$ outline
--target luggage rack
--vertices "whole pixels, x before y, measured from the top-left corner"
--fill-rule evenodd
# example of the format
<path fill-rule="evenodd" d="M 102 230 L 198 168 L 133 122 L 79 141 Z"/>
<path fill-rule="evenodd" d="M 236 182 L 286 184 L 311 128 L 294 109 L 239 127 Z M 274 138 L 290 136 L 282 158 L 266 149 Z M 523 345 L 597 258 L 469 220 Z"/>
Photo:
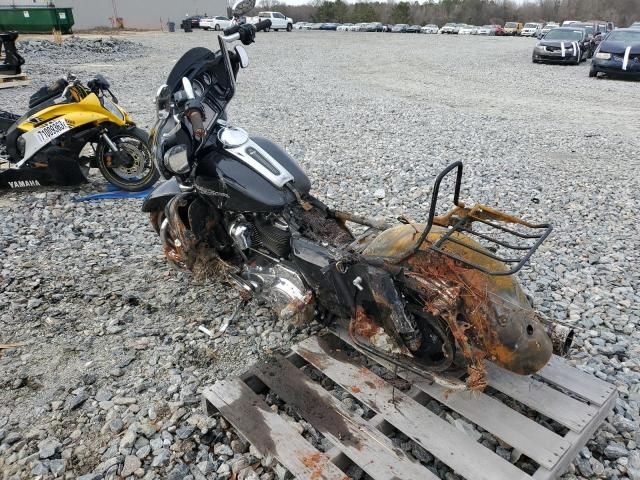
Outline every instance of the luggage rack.
<path fill-rule="evenodd" d="M 552 230 L 551 224 L 534 224 L 483 205 L 476 205 L 469 209 L 459 200 L 463 167 L 462 162 L 458 161 L 451 164 L 439 174 L 435 180 L 427 224 L 411 253 L 416 253 L 427 237 L 434 225 L 446 227 L 448 231 L 430 246 L 430 250 L 446 256 L 489 275 L 511 275 L 519 271 L 548 236 Z M 453 169 L 457 168 L 453 202 L 455 207 L 444 216 L 436 216 L 436 208 L 441 182 Z M 474 257 L 486 257 L 509 266 L 506 270 L 502 268 L 493 269 L 451 252 L 445 248 L 449 242 L 467 249 Z M 485 245 L 475 242 L 461 241 L 456 234 L 466 234 L 484 241 Z M 475 221 L 485 226 L 485 231 L 476 231 L 471 227 Z"/>

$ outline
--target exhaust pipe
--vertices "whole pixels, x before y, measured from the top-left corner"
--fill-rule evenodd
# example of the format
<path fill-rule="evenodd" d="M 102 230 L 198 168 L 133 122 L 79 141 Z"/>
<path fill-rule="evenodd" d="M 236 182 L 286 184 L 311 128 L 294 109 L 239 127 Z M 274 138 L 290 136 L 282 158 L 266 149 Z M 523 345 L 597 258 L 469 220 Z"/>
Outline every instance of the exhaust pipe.
<path fill-rule="evenodd" d="M 553 349 L 553 353 L 559 356 L 566 356 L 571 348 L 574 336 L 574 329 L 547 319 L 540 319 L 544 324 L 546 333 L 548 334 L 552 342 Z"/>

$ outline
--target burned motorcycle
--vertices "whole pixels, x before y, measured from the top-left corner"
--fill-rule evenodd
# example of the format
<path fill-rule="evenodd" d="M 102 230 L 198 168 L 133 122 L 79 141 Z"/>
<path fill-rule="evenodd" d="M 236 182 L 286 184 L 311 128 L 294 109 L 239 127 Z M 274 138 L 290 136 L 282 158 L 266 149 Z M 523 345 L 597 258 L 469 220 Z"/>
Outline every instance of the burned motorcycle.
<path fill-rule="evenodd" d="M 253 42 L 257 31 L 268 27 L 268 20 L 255 25 L 235 25 L 218 37 L 219 52 L 196 47 L 180 58 L 156 96 L 158 120 L 151 134 L 157 167 L 168 180 L 160 185 L 146 198 L 142 209 L 149 214 L 170 262 L 196 274 L 231 282 L 239 288 L 243 301 L 255 296 L 269 303 L 277 315 L 298 324 L 316 319 L 332 328 L 345 330 L 359 350 L 428 378 L 441 378 L 441 372 L 467 367 L 467 387 L 482 389 L 485 358 L 521 375 L 535 372 L 545 365 L 553 352 L 565 353 L 571 342 L 571 332 L 540 317 L 514 277 L 552 230 L 548 224 L 534 224 L 479 204 L 468 208 L 459 200 L 463 167 L 458 161 L 436 176 L 427 223 L 420 225 L 404 217 L 396 226 L 330 208 L 312 195 L 310 181 L 296 162 L 284 150 L 265 138 L 253 137 L 230 124 L 224 111 L 234 95 L 238 71 L 249 63 L 242 45 L 229 52 L 227 44 L 238 40 L 247 45 Z M 455 173 L 454 207 L 446 215 L 435 215 L 441 182 L 451 172 Z"/>

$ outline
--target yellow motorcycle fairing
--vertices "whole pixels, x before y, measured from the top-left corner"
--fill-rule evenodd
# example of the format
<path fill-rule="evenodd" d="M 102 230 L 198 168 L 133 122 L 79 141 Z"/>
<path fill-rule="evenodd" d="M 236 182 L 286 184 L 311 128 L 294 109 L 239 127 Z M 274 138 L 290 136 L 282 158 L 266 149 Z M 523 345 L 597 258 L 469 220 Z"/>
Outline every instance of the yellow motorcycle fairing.
<path fill-rule="evenodd" d="M 113 111 L 111 111 L 102 104 L 99 97 L 95 93 L 90 93 L 80 100 L 75 102 L 65 103 L 50 105 L 30 116 L 18 125 L 18 129 L 24 132 L 28 132 L 41 126 L 51 120 L 63 118 L 72 129 L 90 124 L 112 123 L 118 126 L 122 126 L 134 123 L 126 111 L 107 98 L 102 99 Z"/>
<path fill-rule="evenodd" d="M 423 279 L 435 278 L 455 291 L 461 304 L 451 305 L 454 312 L 435 312 L 433 305 L 426 305 L 426 309 L 433 313 L 447 313 L 449 325 L 457 341 L 470 343 L 473 357 L 467 360 L 488 359 L 509 370 L 521 374 L 531 374 L 545 366 L 552 354 L 552 343 L 543 325 L 516 279 L 509 275 L 488 275 L 429 249 L 448 230 L 434 224 L 425 241 L 417 252 L 402 263 L 410 275 Z M 424 224 L 406 224 L 391 228 L 378 235 L 364 251 L 364 255 L 379 257 L 395 257 L 415 244 L 424 229 Z M 452 242 L 447 242 L 443 248 L 459 257 L 485 267 L 490 271 L 507 271 L 508 267 L 500 262 Z M 482 250 L 482 246 L 465 235 L 455 232 L 455 239 Z M 442 300 L 433 297 L 434 304 Z"/>

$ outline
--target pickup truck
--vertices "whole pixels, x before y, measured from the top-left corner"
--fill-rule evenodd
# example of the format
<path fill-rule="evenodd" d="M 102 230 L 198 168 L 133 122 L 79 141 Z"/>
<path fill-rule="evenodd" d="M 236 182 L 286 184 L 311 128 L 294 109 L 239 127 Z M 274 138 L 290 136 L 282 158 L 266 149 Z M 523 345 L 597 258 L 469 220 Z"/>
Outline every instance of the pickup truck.
<path fill-rule="evenodd" d="M 267 19 L 271 20 L 271 28 L 275 31 L 281 30 L 285 30 L 289 32 L 293 30 L 293 20 L 279 12 L 269 12 L 259 12 L 257 19 L 256 20 L 254 16 L 255 22 L 250 23 L 256 23 L 263 20 Z"/>

